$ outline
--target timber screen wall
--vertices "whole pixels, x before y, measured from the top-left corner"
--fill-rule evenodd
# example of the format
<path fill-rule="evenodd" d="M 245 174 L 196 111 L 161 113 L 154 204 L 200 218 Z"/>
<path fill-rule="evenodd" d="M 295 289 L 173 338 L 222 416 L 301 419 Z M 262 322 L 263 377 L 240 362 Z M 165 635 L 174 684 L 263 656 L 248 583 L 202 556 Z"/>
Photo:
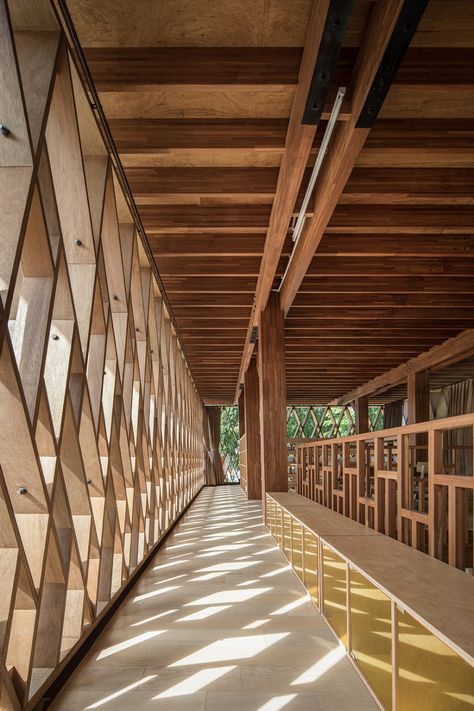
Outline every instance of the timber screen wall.
<path fill-rule="evenodd" d="M 118 222 L 117 204 L 123 217 L 126 206 L 86 97 L 60 32 L 12 32 L 6 6 L 0 1 L 0 20 L 2 121 L 10 133 L 0 136 L 1 265 L 0 398 L 0 596 L 1 710 L 32 707 L 47 682 L 61 669 L 96 619 L 203 484 L 203 410 L 169 316 L 132 221 Z"/>

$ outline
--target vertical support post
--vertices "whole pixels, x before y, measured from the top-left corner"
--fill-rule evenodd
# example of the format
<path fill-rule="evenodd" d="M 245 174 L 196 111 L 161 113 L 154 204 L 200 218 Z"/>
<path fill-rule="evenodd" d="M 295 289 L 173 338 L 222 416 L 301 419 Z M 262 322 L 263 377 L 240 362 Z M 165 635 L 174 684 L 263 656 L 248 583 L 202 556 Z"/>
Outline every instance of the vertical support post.
<path fill-rule="evenodd" d="M 419 467 L 419 462 L 428 462 L 428 436 L 424 433 L 409 436 L 409 443 L 410 455 L 406 474 L 407 494 L 405 505 L 412 510 L 423 511 L 424 507 L 423 494 L 424 490 L 418 481 L 418 500 L 415 499 L 416 495 L 414 486 Z M 429 371 L 422 371 L 408 375 L 407 382 L 408 424 L 428 422 L 430 410 L 429 389 Z M 412 521 L 412 546 L 417 534 L 413 532 L 416 528 L 416 522 Z"/>
<path fill-rule="evenodd" d="M 407 383 L 408 421 L 408 425 L 421 422 L 425 422 L 429 420 L 429 371 L 423 371 L 415 373 L 408 374 Z"/>
<path fill-rule="evenodd" d="M 369 404 L 368 396 L 364 396 L 357 398 L 354 402 L 355 420 L 356 434 L 360 434 L 365 433 L 369 431 L 369 419 L 368 402 Z"/>
<path fill-rule="evenodd" d="M 262 499 L 262 492 L 261 456 L 260 437 L 259 408 L 259 387 L 257 365 L 256 359 L 252 358 L 245 376 L 244 389 L 245 395 L 244 408 L 247 461 L 247 493 L 248 499 Z"/>
<path fill-rule="evenodd" d="M 284 338 L 284 316 L 280 303 L 280 295 L 276 292 L 271 292 L 265 309 L 261 315 L 258 350 L 260 408 L 261 465 L 262 473 L 262 492 L 288 491 L 286 412 L 286 384 Z"/>
<path fill-rule="evenodd" d="M 243 389 L 240 393 L 238 400 L 239 427 L 239 439 L 241 439 L 246 432 L 245 425 L 245 390 Z"/>

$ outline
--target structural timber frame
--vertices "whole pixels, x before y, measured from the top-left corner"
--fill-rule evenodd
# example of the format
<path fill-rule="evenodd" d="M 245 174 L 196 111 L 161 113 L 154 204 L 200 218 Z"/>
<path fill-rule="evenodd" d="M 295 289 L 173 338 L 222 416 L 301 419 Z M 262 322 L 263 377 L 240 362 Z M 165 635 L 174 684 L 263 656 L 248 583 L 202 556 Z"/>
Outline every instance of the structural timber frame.
<path fill-rule="evenodd" d="M 0 538 L 1 554 L 0 605 L 1 709 L 7 711 L 32 708 L 107 610 L 129 578 L 204 484 L 204 407 L 194 385 L 168 311 L 130 214 L 128 221 L 118 221 L 117 204 L 126 204 L 62 31 L 18 31 L 11 25 L 7 5 L 1 0 L 0 25 L 2 121 L 8 132 L 0 138 L 0 196 L 3 222 L 1 238 L 0 425 Z"/>

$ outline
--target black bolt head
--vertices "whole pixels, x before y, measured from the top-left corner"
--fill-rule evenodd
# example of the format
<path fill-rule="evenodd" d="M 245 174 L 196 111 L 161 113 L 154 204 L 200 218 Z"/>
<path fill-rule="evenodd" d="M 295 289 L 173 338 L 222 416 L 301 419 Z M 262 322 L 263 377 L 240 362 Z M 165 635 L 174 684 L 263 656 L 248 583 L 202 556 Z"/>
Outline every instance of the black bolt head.
<path fill-rule="evenodd" d="M 1 124 L 0 125 L 0 130 L 1 134 L 5 137 L 8 137 L 10 134 L 11 133 L 9 129 L 5 125 Z"/>

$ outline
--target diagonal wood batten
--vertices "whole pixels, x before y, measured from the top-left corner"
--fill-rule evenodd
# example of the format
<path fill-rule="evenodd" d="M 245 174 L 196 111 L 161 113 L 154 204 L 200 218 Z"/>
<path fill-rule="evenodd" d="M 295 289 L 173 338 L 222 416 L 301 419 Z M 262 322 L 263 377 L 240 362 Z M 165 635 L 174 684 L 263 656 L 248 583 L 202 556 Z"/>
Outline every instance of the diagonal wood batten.
<path fill-rule="evenodd" d="M 119 594 L 204 483 L 203 426 L 206 415 L 130 213 L 124 219 L 125 202 L 75 68 L 48 3 L 39 3 L 36 9 L 44 31 L 17 29 L 22 9 L 16 6 L 14 30 L 4 2 L 0 2 L 0 56 L 8 71 L 1 73 L 2 120 L 10 131 L 0 144 L 1 229 L 0 430 L 0 709 L 10 711 L 33 708 Z M 120 223 L 117 206 L 122 205 Z"/>

